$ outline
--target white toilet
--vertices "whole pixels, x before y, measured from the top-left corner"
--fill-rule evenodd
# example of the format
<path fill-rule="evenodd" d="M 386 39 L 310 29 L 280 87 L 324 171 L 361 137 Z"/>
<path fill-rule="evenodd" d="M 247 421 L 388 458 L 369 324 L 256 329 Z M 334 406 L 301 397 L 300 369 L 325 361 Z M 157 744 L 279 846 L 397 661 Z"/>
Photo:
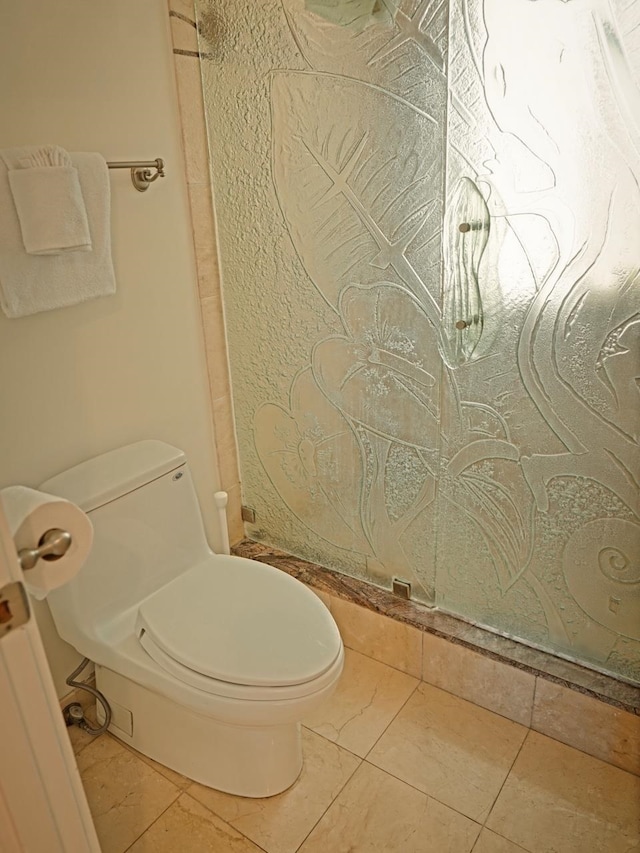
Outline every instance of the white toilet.
<path fill-rule="evenodd" d="M 198 502 L 183 452 L 162 442 L 148 440 L 124 447 L 81 464 L 41 484 L 42 491 L 64 497 L 85 509 L 94 525 L 94 544 L 87 562 L 72 581 L 47 596 L 59 635 L 96 664 L 97 686 L 112 706 L 111 732 L 141 752 L 192 779 L 216 789 L 248 797 L 265 797 L 281 792 L 295 781 L 302 767 L 300 720 L 331 694 L 343 669 L 344 650 L 336 624 L 322 601 L 299 581 L 272 567 L 252 560 L 212 553 L 205 538 Z"/>

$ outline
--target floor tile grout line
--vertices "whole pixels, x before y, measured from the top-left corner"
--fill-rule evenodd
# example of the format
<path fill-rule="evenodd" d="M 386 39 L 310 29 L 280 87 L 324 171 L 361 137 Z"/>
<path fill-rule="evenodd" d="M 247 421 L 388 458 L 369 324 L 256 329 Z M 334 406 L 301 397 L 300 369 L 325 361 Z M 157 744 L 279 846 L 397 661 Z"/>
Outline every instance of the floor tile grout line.
<path fill-rule="evenodd" d="M 167 806 L 134 840 L 122 853 L 126 853 L 147 833 L 157 822 L 177 801 L 183 792 L 174 785 L 176 789 L 176 795 L 172 801 Z"/>
<path fill-rule="evenodd" d="M 469 853 L 474 853 L 474 851 L 476 851 L 478 844 L 484 828 L 482 825 L 478 834 Z"/>
<path fill-rule="evenodd" d="M 424 679 L 421 679 L 420 683 L 447 694 L 480 710 L 491 714 L 500 718 L 508 722 L 529 730 L 531 729 L 531 725 L 529 725 L 490 708 L 473 701 L 473 700 L 460 695 L 439 685 Z"/>
<path fill-rule="evenodd" d="M 207 787 L 191 779 L 191 784 L 188 788 L 181 792 L 189 797 L 214 817 L 233 829 L 254 846 L 263 853 L 270 853 L 267 849 L 247 835 L 229 819 L 227 819 L 217 812 L 210 806 L 205 804 L 192 793 L 190 793 L 190 788 L 194 785 L 199 785 L 206 788 Z M 212 789 L 210 790 L 219 791 L 219 789 Z M 228 795 L 233 796 L 241 797 L 239 795 Z M 221 793 L 226 794 L 228 793 L 223 791 Z"/>
<path fill-rule="evenodd" d="M 478 824 L 482 829 L 489 817 L 497 799 L 520 752 L 528 736 L 531 729 L 515 721 L 504 718 L 503 719 L 520 726 L 525 730 L 525 735 L 510 767 L 490 809 L 485 822 L 472 818 L 456 809 L 449 804 L 444 802 L 431 794 L 429 794 L 402 778 L 379 766 L 368 760 L 371 753 L 377 744 L 383 736 L 389 727 L 395 720 L 418 689 L 422 683 L 427 683 L 418 679 L 416 684 L 411 692 L 403 704 L 398 710 L 394 716 L 367 752 L 364 757 L 356 754 L 347 748 L 325 737 L 314 730 L 309 729 L 329 742 L 339 746 L 349 752 L 361 761 L 363 761 L 380 771 L 405 784 L 417 791 L 424 796 L 432 799 L 466 818 Z M 481 708 L 481 706 L 477 706 L 473 703 L 456 696 L 453 694 L 449 694 L 476 707 Z M 481 709 L 491 713 L 496 713 L 486 709 Z M 310 727 L 304 726 L 308 729 Z"/>
<path fill-rule="evenodd" d="M 298 852 L 323 818 L 329 810 L 334 804 L 345 789 L 364 762 L 363 758 L 356 756 L 360 761 L 353 771 L 345 781 L 331 801 L 315 823 L 295 850 L 294 853 L 298 853 Z"/>
<path fill-rule="evenodd" d="M 481 836 L 484 828 L 483 826 L 480 826 L 480 830 L 477 836 L 469 853 L 474 853 L 476 850 Z"/>
<path fill-rule="evenodd" d="M 363 762 L 383 773 L 400 782 L 416 791 L 426 798 L 434 801 L 461 816 L 467 820 L 471 821 L 476 824 L 482 829 L 483 825 L 478 819 L 470 817 L 459 810 L 450 804 L 439 799 L 432 794 L 427 793 L 410 782 L 383 768 L 364 758 Z"/>
<path fill-rule="evenodd" d="M 85 745 L 86 749 L 92 742 L 96 742 L 106 736 L 122 747 L 131 755 L 143 764 L 150 771 L 172 786 L 175 790 L 176 794 L 172 800 L 167 806 L 132 842 L 122 853 L 127 853 L 131 848 L 162 816 L 166 811 L 174 805 L 184 791 L 157 770 L 149 765 L 141 756 L 142 754 L 135 750 L 135 749 L 107 731 L 96 737 L 90 742 Z"/>
<path fill-rule="evenodd" d="M 447 693 L 461 700 L 510 722 L 523 727 L 529 731 L 534 731 L 567 746 L 618 769 L 639 777 L 640 773 L 636 773 L 585 751 L 572 744 L 568 744 L 558 738 L 536 729 L 533 724 L 533 717 L 535 708 L 537 688 L 540 676 L 534 676 L 534 691 L 531 706 L 531 715 L 528 723 L 522 722 L 478 703 L 466 697 L 462 696 L 435 683 L 424 677 L 422 669 L 420 677 L 392 665 L 386 661 L 382 661 L 363 651 L 352 647 L 345 644 L 345 648 L 371 660 L 417 680 L 419 685 L 424 684 Z M 422 668 L 424 668 L 424 655 L 423 653 Z"/>
<path fill-rule="evenodd" d="M 325 739 L 327 741 L 347 751 L 361 761 L 365 759 L 381 738 L 411 698 L 415 692 L 423 682 L 418 678 L 400 670 L 396 670 L 388 664 L 377 660 L 354 649 L 347 647 L 351 651 L 376 663 L 398 672 L 416 682 L 407 697 L 372 745 L 366 752 L 364 756 L 357 753 L 352 749 L 338 742 L 327 737 L 304 723 L 301 723 L 302 727 Z"/>
<path fill-rule="evenodd" d="M 487 829 L 488 832 L 491 832 L 515 847 L 518 851 L 522 851 L 522 853 L 533 853 L 529 849 L 524 847 L 518 843 L 512 840 L 493 829 L 489 829 L 488 827 L 483 827 L 483 829 Z M 470 852 L 473 853 L 473 851 Z"/>
<path fill-rule="evenodd" d="M 71 745 L 76 759 L 84 749 L 99 738 L 93 737 L 77 749 L 71 741 Z"/>
<path fill-rule="evenodd" d="M 529 729 L 533 729 L 535 711 L 536 711 L 537 696 L 538 694 L 539 678 L 537 675 L 535 678 L 533 695 L 531 709 L 531 715 L 529 725 Z"/>
<path fill-rule="evenodd" d="M 116 736 L 107 731 L 105 734 L 107 734 L 136 758 L 137 758 L 148 767 L 167 781 L 172 781 L 167 779 L 161 772 L 147 763 L 147 760 L 153 760 L 137 750 L 132 746 L 121 740 Z"/>
<path fill-rule="evenodd" d="M 531 727 L 528 731 L 535 734 L 549 739 L 567 748 L 575 751 L 594 761 L 600 762 L 613 769 L 629 775 L 635 778 L 640 778 L 640 770 L 636 772 L 629 770 L 602 758 L 594 755 L 572 744 L 569 744 L 555 736 Z"/>
<path fill-rule="evenodd" d="M 530 733 L 533 733 L 550 739 L 559 744 L 582 754 L 589 758 L 591 758 L 596 761 L 599 761 L 612 768 L 616 770 L 620 770 L 621 772 L 626 773 L 637 778 L 640 778 L 640 775 L 624 769 L 618 766 L 605 761 L 581 750 L 571 745 L 552 737 L 551 735 L 548 735 L 535 729 L 529 728 L 508 718 L 502 718 L 509 722 L 513 722 L 517 725 L 519 725 L 526 730 L 525 738 L 524 738 L 522 743 L 518 750 L 518 754 L 516 756 L 517 760 L 518 755 L 524 744 L 524 742 L 528 737 Z M 322 738 L 329 743 L 338 746 L 342 749 L 348 752 L 356 758 L 361 761 L 368 760 L 370 753 L 378 742 L 384 733 L 382 733 L 371 748 L 364 757 L 355 752 L 350 748 L 337 743 L 316 730 L 311 728 L 307 724 L 301 724 L 303 728 Z M 373 762 L 369 761 L 367 762 L 377 767 Z M 513 763 L 509 770 L 509 774 L 513 767 Z M 398 777 L 393 777 L 398 779 L 401 781 L 405 781 Z M 407 701 L 408 702 L 411 697 L 411 695 Z M 455 696 L 455 693 L 450 695 Z M 490 713 L 496 713 L 491 711 L 490 711 Z M 460 696 L 455 698 L 461 698 Z M 415 689 L 419 686 L 418 684 Z M 489 710 L 487 709 L 481 709 L 484 710 Z M 463 701 L 468 701 L 467 699 Z M 476 707 L 481 707 L 480 705 Z M 382 769 L 381 767 L 377 769 Z M 384 772 L 389 772 L 385 770 Z M 406 701 L 404 704 L 406 705 Z M 400 711 L 397 712 L 400 713 Z M 388 724 L 391 725 L 391 723 Z"/>
<path fill-rule="evenodd" d="M 420 675 L 416 675 L 400 668 L 392 664 L 374 657 L 361 650 L 348 645 L 344 643 L 344 649 L 362 656 L 376 663 L 389 668 L 410 678 L 416 679 L 419 683 L 423 680 Z"/>
<path fill-rule="evenodd" d="M 401 706 L 369 749 L 362 758 L 362 760 L 366 760 L 372 751 L 391 725 L 396 719 L 413 696 L 416 691 L 419 687 L 421 682 L 418 680 L 404 702 L 403 702 Z"/>
<path fill-rule="evenodd" d="M 438 689 L 461 701 L 468 702 L 475 707 L 500 717 L 504 716 L 471 701 L 421 679 L 406 673 L 402 673 L 416 681 L 406 698 L 363 757 L 358 755 L 349 749 L 310 729 L 317 736 L 350 754 L 357 759 L 357 764 L 353 770 L 310 829 L 296 850 L 300 850 L 319 823 L 340 797 L 344 790 L 352 781 L 354 776 L 359 770 L 364 762 L 389 776 L 412 788 L 428 799 L 432 799 L 480 826 L 478 835 L 471 848 L 475 849 L 484 828 L 507 841 L 523 853 L 527 853 L 527 849 L 517 844 L 512 840 L 493 829 L 489 829 L 487 825 L 498 801 L 528 740 L 531 736 L 531 732 L 554 741 L 570 750 L 574 750 L 604 764 L 619 770 L 632 776 L 636 775 L 617 766 L 589 754 L 552 736 L 521 723 L 505 718 L 504 719 L 521 726 L 525 729 L 524 736 L 508 769 L 502 783 L 489 808 L 484 822 L 474 818 L 470 818 L 457 809 L 420 789 L 398 776 L 382 767 L 375 765 L 369 758 L 372 752 L 389 728 L 396 720 L 421 684 Z M 109 733 L 108 737 L 114 740 L 146 765 L 151 770 L 158 774 L 178 791 L 172 801 L 126 849 L 128 852 L 135 845 L 180 798 L 184 792 L 201 805 L 205 810 L 229 825 L 259 850 L 265 849 L 247 836 L 234 824 L 226 821 L 212 809 L 202 803 L 188 792 L 193 780 L 189 780 L 188 788 L 182 788 L 154 767 L 147 763 L 148 757 L 141 754 L 128 744 Z M 401 672 L 390 665 L 355 650 L 351 650 L 358 654 L 392 670 Z M 101 738 L 92 738 L 83 744 L 76 757 L 80 755 L 87 747 Z M 534 704 L 535 702 L 535 689 L 534 691 Z"/>
<path fill-rule="evenodd" d="M 188 792 L 188 789 L 181 790 L 174 785 L 177 789 L 177 795 L 172 801 L 132 843 L 122 853 L 128 853 L 131 849 L 162 817 L 169 809 L 173 807 L 176 803 L 183 795 L 187 796 L 214 817 L 232 828 L 263 853 L 269 853 L 266 849 L 248 837 L 239 829 L 214 811 Z M 192 780 L 192 784 L 196 784 Z"/>
<path fill-rule="evenodd" d="M 392 664 L 386 661 L 381 660 L 357 648 L 344 644 L 344 648 L 357 653 L 377 663 L 387 666 L 395 671 L 405 675 L 409 677 L 417 679 L 419 682 L 424 680 L 422 677 L 422 662 L 421 660 L 420 674 L 416 675 Z"/>
<path fill-rule="evenodd" d="M 311 833 L 348 784 L 361 765 L 365 760 L 361 757 L 343 747 L 303 725 L 301 726 L 339 749 L 349 753 L 352 756 L 357 759 L 358 763 L 354 768 L 353 772 L 348 776 L 335 795 L 300 843 L 295 849 L 294 853 L 296 853 L 305 842 Z M 182 792 L 192 797 L 197 802 L 218 818 L 228 824 L 261 850 L 265 853 L 270 853 L 268 851 L 247 835 L 231 820 L 226 819 L 212 808 L 207 806 L 192 794 L 189 793 L 189 787 Z M 201 784 L 193 782 L 192 784 Z M 297 779 L 294 786 L 298 781 Z"/>
<path fill-rule="evenodd" d="M 137 750 L 132 745 L 128 744 L 109 732 L 105 732 L 119 744 L 125 748 L 143 763 L 151 770 L 159 775 L 166 781 L 173 785 L 182 792 L 186 791 L 188 787 L 192 784 L 194 780 L 192 780 L 169 767 Z M 171 772 L 181 776 L 189 783 L 186 787 L 182 788 L 175 782 L 155 767 L 151 766 L 149 762 L 153 762 Z"/>
<path fill-rule="evenodd" d="M 531 733 L 532 729 L 528 728 L 526 732 L 525 736 L 514 758 L 495 798 L 483 823 L 483 827 L 490 829 L 487 824 L 502 792 L 511 774 L 521 752 Z"/>
<path fill-rule="evenodd" d="M 301 724 L 305 730 L 321 738 L 330 744 L 348 753 L 361 762 L 365 761 L 364 757 L 353 751 L 353 749 L 338 743 L 312 728 L 304 724 Z"/>
<path fill-rule="evenodd" d="M 525 848 L 508 838 L 495 831 L 483 826 L 470 852 L 471 853 L 475 853 L 483 831 L 485 828 L 489 832 L 491 832 L 496 835 L 500 838 L 506 841 L 515 848 L 522 853 L 533 853 L 527 848 Z"/>

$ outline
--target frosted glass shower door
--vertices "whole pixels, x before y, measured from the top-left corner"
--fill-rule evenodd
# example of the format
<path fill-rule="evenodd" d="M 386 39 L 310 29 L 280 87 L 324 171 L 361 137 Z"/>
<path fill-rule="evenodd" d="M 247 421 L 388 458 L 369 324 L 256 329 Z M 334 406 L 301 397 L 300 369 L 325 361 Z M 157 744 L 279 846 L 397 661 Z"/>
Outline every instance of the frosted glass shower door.
<path fill-rule="evenodd" d="M 249 536 L 322 564 L 390 588 L 393 576 L 412 582 L 413 597 L 516 637 L 640 681 L 639 394 L 640 144 L 640 3 L 616 0 L 380 0 L 365 17 L 346 22 L 297 0 L 196 0 L 244 502 L 257 512 Z"/>
<path fill-rule="evenodd" d="M 499 630 L 636 679 L 640 678 L 640 534 L 638 511 L 640 409 L 639 405 L 640 257 L 640 3 L 566 3 L 519 0 L 452 0 L 450 22 L 449 112 L 443 284 L 444 360 L 460 402 L 452 424 L 443 422 L 443 434 L 456 436 L 442 463 L 437 520 L 437 601 L 442 607 Z"/>
<path fill-rule="evenodd" d="M 308 558 L 390 587 L 392 575 L 411 581 L 416 599 L 434 600 L 433 518 L 440 454 L 441 399 L 448 405 L 453 395 L 442 390 L 440 292 L 446 89 L 447 7 L 443 0 L 385 1 L 372 16 L 341 25 L 308 10 L 303 0 L 251 3 L 200 0 L 199 7 L 216 198 L 244 497 L 258 517 L 249 534 Z"/>

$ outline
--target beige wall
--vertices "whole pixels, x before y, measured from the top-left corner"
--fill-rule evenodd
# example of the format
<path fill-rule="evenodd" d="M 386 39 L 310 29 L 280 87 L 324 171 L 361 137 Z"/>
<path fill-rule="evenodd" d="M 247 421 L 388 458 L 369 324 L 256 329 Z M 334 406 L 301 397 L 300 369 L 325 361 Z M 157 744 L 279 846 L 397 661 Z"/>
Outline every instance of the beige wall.
<path fill-rule="evenodd" d="M 54 142 L 70 150 L 99 151 L 109 160 L 164 157 L 168 174 L 142 195 L 134 190 L 127 171 L 111 172 L 113 255 L 118 287 L 116 296 L 26 318 L 9 320 L 0 314 L 0 486 L 16 483 L 35 486 L 56 472 L 116 446 L 151 436 L 182 447 L 190 458 L 212 546 L 219 540 L 212 497 L 220 482 L 215 455 L 195 265 L 166 0 L 102 0 L 88 3 L 84 0 L 24 0 L 16 4 L 4 0 L 0 33 L 0 147 Z M 56 636 L 46 608 L 38 607 L 38 616 L 59 693 L 64 693 L 63 680 L 78 656 Z"/>

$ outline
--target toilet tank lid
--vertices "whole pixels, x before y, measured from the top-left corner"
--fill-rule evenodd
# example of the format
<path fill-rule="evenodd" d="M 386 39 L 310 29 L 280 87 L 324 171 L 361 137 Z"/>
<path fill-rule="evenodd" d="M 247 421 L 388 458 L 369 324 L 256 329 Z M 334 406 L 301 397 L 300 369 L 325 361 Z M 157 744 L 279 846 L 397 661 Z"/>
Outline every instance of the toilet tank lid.
<path fill-rule="evenodd" d="M 74 503 L 87 513 L 134 490 L 183 465 L 187 461 L 184 452 L 177 448 L 157 440 L 144 440 L 97 456 L 59 474 L 41 484 L 40 489 L 45 492 L 62 497 Z"/>

